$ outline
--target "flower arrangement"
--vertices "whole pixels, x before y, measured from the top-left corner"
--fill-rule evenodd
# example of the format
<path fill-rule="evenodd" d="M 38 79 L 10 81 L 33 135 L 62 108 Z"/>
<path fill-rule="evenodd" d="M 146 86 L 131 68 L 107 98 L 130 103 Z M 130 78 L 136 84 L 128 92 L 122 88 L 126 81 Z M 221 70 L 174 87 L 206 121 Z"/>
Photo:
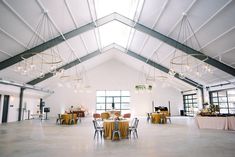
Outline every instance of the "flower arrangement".
<path fill-rule="evenodd" d="M 135 85 L 136 92 L 137 91 L 142 91 L 147 90 L 151 91 L 152 89 L 152 85 L 142 84 L 138 84 L 140 85 Z"/>
<path fill-rule="evenodd" d="M 204 103 L 203 105 L 203 109 L 200 110 L 199 115 L 204 116 L 214 116 L 218 115 L 220 110 L 219 105 L 210 104 L 208 103 Z"/>

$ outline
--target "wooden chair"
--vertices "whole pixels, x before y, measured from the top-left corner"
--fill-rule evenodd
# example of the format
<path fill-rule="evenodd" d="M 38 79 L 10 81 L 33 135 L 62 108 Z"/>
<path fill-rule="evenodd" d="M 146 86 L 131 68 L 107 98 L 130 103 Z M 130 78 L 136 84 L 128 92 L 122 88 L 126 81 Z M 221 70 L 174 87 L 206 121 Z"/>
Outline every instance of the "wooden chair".
<path fill-rule="evenodd" d="M 56 124 L 61 124 L 59 125 L 63 124 L 64 120 L 61 116 L 61 114 L 58 114 L 58 117 L 56 121 Z"/>
<path fill-rule="evenodd" d="M 101 118 L 102 120 L 107 119 L 109 119 L 110 115 L 108 112 L 103 112 L 105 113 L 101 113 Z"/>
<path fill-rule="evenodd" d="M 75 116 L 72 112 L 71 117 L 69 120 L 69 124 L 75 124 Z"/>
<path fill-rule="evenodd" d="M 93 116 L 94 119 L 98 119 L 102 117 L 101 116 L 99 113 L 94 113 Z"/>
<path fill-rule="evenodd" d="M 121 116 L 121 112 L 119 111 L 115 111 L 114 114 L 116 117 L 120 117 Z"/>
<path fill-rule="evenodd" d="M 131 118 L 131 113 L 127 113 L 123 115 L 123 118 Z"/>

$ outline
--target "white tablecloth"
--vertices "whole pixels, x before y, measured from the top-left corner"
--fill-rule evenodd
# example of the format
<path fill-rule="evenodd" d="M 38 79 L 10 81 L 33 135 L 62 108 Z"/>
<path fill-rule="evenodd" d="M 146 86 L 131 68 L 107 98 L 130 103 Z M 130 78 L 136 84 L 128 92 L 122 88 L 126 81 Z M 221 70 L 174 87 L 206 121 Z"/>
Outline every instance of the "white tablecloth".
<path fill-rule="evenodd" d="M 231 130 L 235 130 L 235 117 L 227 117 L 228 129 Z"/>
<path fill-rule="evenodd" d="M 228 124 L 227 120 L 228 121 L 227 117 L 205 117 L 197 116 L 196 119 L 198 126 L 201 129 L 215 129 L 228 130 Z"/>

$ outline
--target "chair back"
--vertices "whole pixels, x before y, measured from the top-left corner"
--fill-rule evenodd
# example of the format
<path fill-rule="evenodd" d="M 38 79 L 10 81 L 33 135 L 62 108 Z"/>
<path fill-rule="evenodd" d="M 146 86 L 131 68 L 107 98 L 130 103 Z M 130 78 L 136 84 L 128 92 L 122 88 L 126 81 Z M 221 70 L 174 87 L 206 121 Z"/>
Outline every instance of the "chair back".
<path fill-rule="evenodd" d="M 170 112 L 168 111 L 161 111 L 160 113 L 164 114 L 164 116 L 170 116 Z"/>
<path fill-rule="evenodd" d="M 133 118 L 135 119 L 132 119 L 131 123 L 131 127 L 134 127 L 136 122 L 137 118 Z"/>
<path fill-rule="evenodd" d="M 58 113 L 58 119 L 61 119 L 62 118 L 60 113 L 59 115 Z"/>
<path fill-rule="evenodd" d="M 97 121 L 95 120 L 93 120 L 93 125 L 95 130 L 97 130 Z"/>
<path fill-rule="evenodd" d="M 116 120 L 114 122 L 114 131 L 118 131 L 119 129 L 119 124 L 118 126 L 119 122 L 120 121 Z"/>
<path fill-rule="evenodd" d="M 131 113 L 127 113 L 123 115 L 123 118 L 130 118 L 131 117 Z"/>
<path fill-rule="evenodd" d="M 104 119 L 108 119 L 110 116 L 108 112 L 103 112 L 105 113 L 101 113 L 101 118 Z"/>
<path fill-rule="evenodd" d="M 115 111 L 114 114 L 116 117 L 120 117 L 121 113 L 120 111 Z"/>
<path fill-rule="evenodd" d="M 135 125 L 134 124 L 135 129 L 137 129 L 139 121 L 140 120 L 136 118 Z"/>
<path fill-rule="evenodd" d="M 94 119 L 101 118 L 101 115 L 98 113 L 94 113 L 93 116 Z"/>

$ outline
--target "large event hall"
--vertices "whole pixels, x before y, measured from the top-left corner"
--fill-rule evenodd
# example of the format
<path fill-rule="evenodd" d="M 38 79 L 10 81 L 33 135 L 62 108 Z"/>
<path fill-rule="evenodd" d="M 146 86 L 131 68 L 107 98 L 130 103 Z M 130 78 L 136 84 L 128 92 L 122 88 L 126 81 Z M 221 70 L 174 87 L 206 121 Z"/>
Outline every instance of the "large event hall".
<path fill-rule="evenodd" d="M 118 157 L 122 156 L 131 157 L 235 157 L 235 0 L 230 0 L 0 0 L 0 157 L 62 157 Z"/>

